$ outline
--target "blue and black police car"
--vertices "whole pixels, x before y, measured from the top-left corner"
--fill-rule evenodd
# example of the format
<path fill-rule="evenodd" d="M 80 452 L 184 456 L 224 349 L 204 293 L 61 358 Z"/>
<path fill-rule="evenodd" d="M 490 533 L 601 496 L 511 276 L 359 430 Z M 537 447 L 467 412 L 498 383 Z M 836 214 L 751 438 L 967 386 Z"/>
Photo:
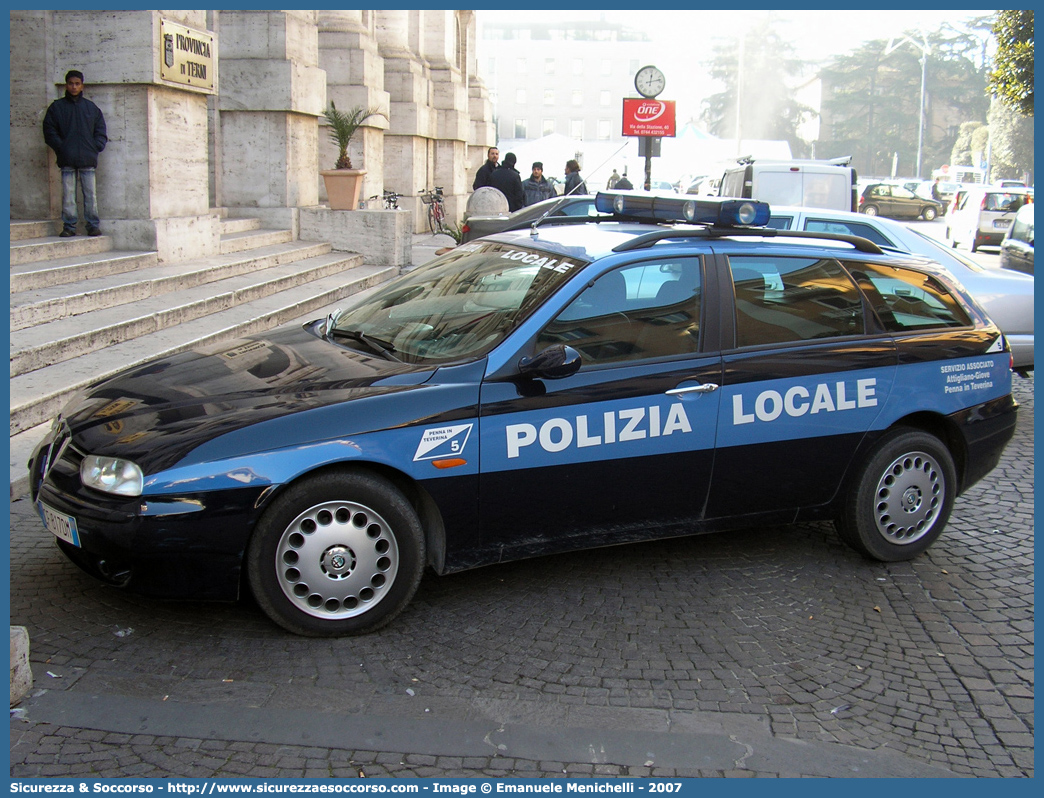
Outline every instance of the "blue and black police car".
<path fill-rule="evenodd" d="M 410 602 L 426 566 L 441 574 L 535 555 L 759 524 L 833 518 L 843 540 L 868 557 L 890 562 L 917 556 L 942 533 L 956 497 L 995 466 L 1015 427 L 1009 350 L 999 329 L 941 267 L 927 260 L 887 253 L 863 238 L 767 229 L 769 206 L 754 201 L 602 193 L 595 220 L 554 219 L 459 246 L 326 319 L 159 359 L 92 386 L 65 408 L 30 461 L 33 501 L 62 551 L 82 569 L 111 584 L 156 597 L 233 600 L 248 586 L 271 619 L 292 632 L 314 636 L 364 633 L 386 624 Z"/>

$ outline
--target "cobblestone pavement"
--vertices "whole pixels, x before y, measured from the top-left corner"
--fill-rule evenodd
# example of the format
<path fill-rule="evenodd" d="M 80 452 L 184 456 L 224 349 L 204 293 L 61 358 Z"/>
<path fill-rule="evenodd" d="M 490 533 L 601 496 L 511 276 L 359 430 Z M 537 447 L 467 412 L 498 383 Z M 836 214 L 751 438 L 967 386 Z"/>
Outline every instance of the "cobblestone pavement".
<path fill-rule="evenodd" d="M 718 776 L 835 775 L 831 769 L 765 756 L 693 757 L 692 762 L 560 760 L 506 756 L 496 745 L 475 756 L 432 754 L 384 743 L 318 744 L 274 731 L 301 712 L 320 720 L 330 713 L 447 722 L 442 737 L 452 737 L 465 721 L 487 719 L 531 731 L 568 725 L 642 734 L 693 729 L 741 746 L 747 738 L 802 745 L 812 759 L 826 750 L 893 756 L 924 770 L 971 776 L 1033 776 L 1033 380 L 1016 379 L 1020 429 L 998 468 L 958 501 L 947 531 L 928 553 L 909 563 L 868 563 L 838 542 L 829 524 L 810 524 L 632 545 L 503 565 L 445 577 L 426 576 L 414 602 L 390 627 L 360 639 L 312 640 L 288 636 L 270 624 L 253 605 L 160 604 L 101 587 L 62 558 L 24 498 L 11 506 L 12 623 L 28 626 L 37 690 L 11 720 L 11 776 L 373 777 L 378 776 Z M 124 724 L 99 696 L 139 701 L 162 712 L 185 709 L 212 720 L 213 732 L 196 733 L 184 717 L 168 729 Z M 236 733 L 251 711 L 273 719 L 273 734 Z M 98 701 L 93 721 L 53 714 L 64 704 L 88 705 Z"/>

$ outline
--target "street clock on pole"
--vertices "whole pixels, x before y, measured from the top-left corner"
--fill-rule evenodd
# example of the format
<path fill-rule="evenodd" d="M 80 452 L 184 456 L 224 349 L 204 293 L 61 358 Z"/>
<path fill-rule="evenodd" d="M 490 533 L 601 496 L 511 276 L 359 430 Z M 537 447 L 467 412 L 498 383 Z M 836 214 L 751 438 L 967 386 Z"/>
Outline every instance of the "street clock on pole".
<path fill-rule="evenodd" d="M 663 73 L 655 66 L 650 65 L 642 67 L 635 75 L 634 84 L 636 89 L 643 97 L 650 98 L 654 98 L 662 92 L 665 86 L 665 78 Z"/>

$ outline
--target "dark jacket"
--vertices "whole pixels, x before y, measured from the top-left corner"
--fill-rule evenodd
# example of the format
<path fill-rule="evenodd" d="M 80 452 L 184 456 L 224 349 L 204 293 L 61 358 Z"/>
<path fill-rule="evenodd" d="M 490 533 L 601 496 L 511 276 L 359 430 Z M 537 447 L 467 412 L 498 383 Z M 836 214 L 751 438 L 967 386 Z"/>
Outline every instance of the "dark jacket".
<path fill-rule="evenodd" d="M 504 194 L 508 201 L 509 211 L 513 212 L 525 206 L 525 200 L 520 173 L 514 168 L 502 163 L 493 173 L 490 179 L 490 186 L 499 190 Z"/>
<path fill-rule="evenodd" d="M 99 154 L 107 145 L 107 133 L 103 114 L 95 104 L 81 95 L 75 98 L 67 93 L 65 97 L 56 100 L 49 106 L 43 121 L 43 132 L 46 144 L 56 153 L 58 167 L 87 168 L 97 167 Z"/>
<path fill-rule="evenodd" d="M 577 195 L 589 193 L 586 186 L 586 182 L 582 179 L 579 172 L 571 172 L 566 177 L 564 187 L 564 195 Z"/>
<path fill-rule="evenodd" d="M 491 186 L 491 175 L 497 167 L 497 164 L 488 160 L 478 169 L 473 185 L 473 190 L 477 190 L 482 187 Z"/>
<path fill-rule="evenodd" d="M 524 195 L 524 203 L 527 207 L 555 196 L 555 192 L 554 185 L 542 176 L 539 181 L 535 180 L 531 176 L 522 183 Z"/>

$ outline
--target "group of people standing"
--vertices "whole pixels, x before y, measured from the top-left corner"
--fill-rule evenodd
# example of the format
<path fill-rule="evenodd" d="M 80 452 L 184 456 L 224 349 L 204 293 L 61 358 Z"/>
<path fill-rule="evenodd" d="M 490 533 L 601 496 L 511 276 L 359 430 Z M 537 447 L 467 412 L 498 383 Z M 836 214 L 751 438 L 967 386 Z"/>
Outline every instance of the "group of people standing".
<path fill-rule="evenodd" d="M 487 152 L 487 161 L 478 169 L 473 186 L 473 190 L 488 186 L 498 189 L 507 199 L 510 213 L 555 196 L 557 193 L 554 182 L 543 176 L 543 163 L 539 161 L 533 162 L 531 175 L 524 181 L 516 168 L 517 158 L 515 154 L 510 152 L 506 153 L 503 162 L 499 164 L 499 149 L 491 146 Z M 588 193 L 586 184 L 580 175 L 580 168 L 576 159 L 570 159 L 565 165 L 565 175 L 564 194 L 584 194 Z"/>

